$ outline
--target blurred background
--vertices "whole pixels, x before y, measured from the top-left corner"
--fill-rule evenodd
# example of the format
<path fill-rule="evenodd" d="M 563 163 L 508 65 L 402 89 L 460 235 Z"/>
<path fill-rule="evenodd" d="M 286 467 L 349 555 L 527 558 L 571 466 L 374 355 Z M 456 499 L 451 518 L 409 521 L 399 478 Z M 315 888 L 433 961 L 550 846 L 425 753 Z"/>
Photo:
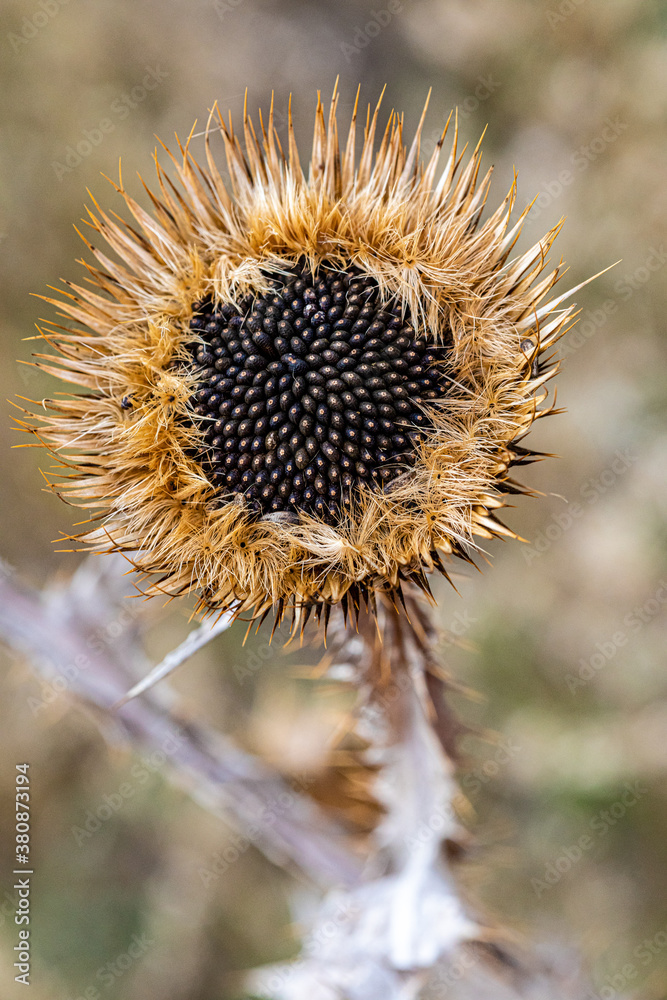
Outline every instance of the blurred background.
<path fill-rule="evenodd" d="M 151 183 L 154 138 L 185 137 L 216 100 L 240 122 L 246 86 L 250 110 L 267 109 L 274 90 L 280 134 L 290 91 L 301 149 L 309 147 L 317 88 L 326 100 L 340 75 L 340 118 L 344 123 L 360 82 L 363 102 L 375 102 L 385 83 L 384 109 L 404 111 L 408 137 L 417 123 L 427 92 L 433 87 L 423 146 L 430 153 L 450 109 L 458 105 L 462 136 L 474 145 L 487 124 L 484 162 L 495 167 L 491 204 L 502 199 L 518 169 L 520 206 L 537 197 L 519 249 L 568 217 L 555 249 L 571 266 L 562 288 L 621 261 L 579 294 L 580 324 L 563 344 L 557 399 L 568 411 L 535 427 L 530 444 L 562 457 L 527 468 L 523 478 L 544 497 L 518 500 L 505 520 L 531 544 L 492 543 L 484 574 L 459 569 L 456 592 L 437 583 L 439 623 L 458 639 L 443 650 L 448 669 L 481 698 L 456 697 L 457 710 L 467 722 L 499 733 L 499 747 L 468 738 L 459 780 L 473 807 L 474 852 L 463 873 L 470 890 L 503 924 L 536 941 L 558 942 L 579 951 L 603 998 L 630 992 L 654 1000 L 667 996 L 667 673 L 665 666 L 667 438 L 665 434 L 667 151 L 667 2 L 644 0 L 255 0 L 2 0 L 1 48 L 2 138 L 0 146 L 1 396 L 40 398 L 55 391 L 53 382 L 16 360 L 29 360 L 34 322 L 50 308 L 29 296 L 64 278 L 80 280 L 82 245 L 74 230 L 90 190 L 103 204 L 121 208 L 100 171 L 115 177 L 121 155 L 125 184 L 134 191 L 137 170 Z M 7 656 L 0 703 L 0 827 L 13 828 L 14 763 L 30 761 L 34 805 L 33 848 L 39 873 L 33 896 L 33 1000 L 104 997 L 170 1000 L 239 997 L 234 971 L 295 954 L 287 878 L 251 847 L 218 879 L 205 886 L 199 874 L 232 833 L 173 786 L 159 766 L 138 777 L 140 760 L 123 747 L 110 749 L 93 718 L 62 695 L 50 693 L 24 663 Z M 173 681 L 189 711 L 295 774 L 316 765 L 335 720 L 335 706 L 317 684 L 299 677 L 295 666 L 320 654 L 267 655 L 261 638 L 242 649 L 242 625 L 199 654 Z M 71 574 L 80 556 L 59 553 L 51 540 L 73 528 L 74 512 L 41 488 L 44 456 L 28 449 L 11 452 L 10 404 L 0 422 L 0 552 L 7 570 L 40 587 Z M 1 838 L 0 970 L 3 996 L 12 996 L 13 903 L 9 836 Z M 149 655 L 158 659 L 187 633 L 191 605 L 150 606 Z M 76 837 L 88 813 L 128 780 L 136 792 L 91 837 Z M 151 941 L 139 959 L 120 964 L 135 934 Z"/>

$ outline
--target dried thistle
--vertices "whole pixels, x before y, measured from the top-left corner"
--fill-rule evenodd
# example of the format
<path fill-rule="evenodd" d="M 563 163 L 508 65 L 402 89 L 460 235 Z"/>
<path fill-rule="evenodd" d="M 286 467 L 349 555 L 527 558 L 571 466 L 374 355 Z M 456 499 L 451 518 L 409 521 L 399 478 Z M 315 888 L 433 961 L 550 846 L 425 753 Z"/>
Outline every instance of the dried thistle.
<path fill-rule="evenodd" d="M 84 388 L 84 393 L 45 401 L 47 412 L 23 423 L 62 463 L 54 489 L 92 514 L 81 540 L 93 550 L 123 551 L 144 577 L 147 594 L 198 594 L 199 608 L 281 618 L 288 607 L 302 620 L 338 605 L 356 615 L 363 600 L 373 609 L 376 591 L 398 599 L 406 579 L 427 590 L 427 573 L 445 570 L 442 555 L 469 558 L 481 538 L 513 534 L 496 519 L 509 493 L 524 492 L 509 471 L 532 456 L 522 443 L 546 396 L 545 383 L 556 371 L 549 349 L 571 319 L 574 307 L 558 308 L 565 296 L 547 300 L 560 269 L 545 273 L 547 256 L 559 226 L 517 259 L 509 259 L 526 213 L 510 228 L 515 183 L 499 208 L 482 224 L 491 171 L 479 182 L 480 148 L 462 167 L 457 125 L 443 171 L 436 171 L 450 121 L 427 164 L 419 160 L 422 120 L 409 150 L 403 146 L 402 119 L 392 112 L 374 157 L 379 107 L 368 115 L 359 161 L 355 166 L 356 106 L 344 150 L 339 144 L 334 93 L 327 120 L 318 97 L 312 157 L 307 178 L 300 164 L 290 113 L 287 153 L 281 149 L 271 114 L 258 133 L 244 111 L 244 144 L 214 107 L 206 131 L 206 169 L 193 160 L 191 133 L 178 161 L 167 151 L 177 175 L 174 183 L 155 157 L 159 191 L 150 214 L 117 184 L 137 228 L 96 205 L 89 215 L 96 246 L 83 237 L 98 265 L 86 264 L 88 282 L 47 301 L 59 307 L 67 325 L 47 324 L 39 333 L 60 355 L 39 354 L 41 369 Z M 219 132 L 224 142 L 230 185 L 221 177 L 209 142 Z"/>

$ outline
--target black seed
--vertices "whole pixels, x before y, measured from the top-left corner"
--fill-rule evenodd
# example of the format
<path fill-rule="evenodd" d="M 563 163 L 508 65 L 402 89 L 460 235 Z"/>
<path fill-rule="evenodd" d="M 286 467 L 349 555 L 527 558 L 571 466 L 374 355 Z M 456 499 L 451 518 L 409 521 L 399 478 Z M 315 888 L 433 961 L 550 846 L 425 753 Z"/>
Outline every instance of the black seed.
<path fill-rule="evenodd" d="M 314 436 L 310 436 L 306 438 L 305 444 L 305 448 L 310 458 L 312 458 L 318 453 L 319 447 L 317 440 Z"/>
<path fill-rule="evenodd" d="M 338 461 L 340 454 L 337 448 L 327 440 L 321 444 L 321 449 L 330 462 L 334 462 Z"/>
<path fill-rule="evenodd" d="M 266 360 L 261 355 L 255 354 L 250 354 L 246 360 L 245 365 L 247 368 L 254 372 L 258 372 L 265 368 Z"/>
<path fill-rule="evenodd" d="M 289 409 L 288 414 L 290 421 L 294 424 L 298 424 L 301 418 L 303 413 L 301 405 L 297 402 L 292 405 Z"/>

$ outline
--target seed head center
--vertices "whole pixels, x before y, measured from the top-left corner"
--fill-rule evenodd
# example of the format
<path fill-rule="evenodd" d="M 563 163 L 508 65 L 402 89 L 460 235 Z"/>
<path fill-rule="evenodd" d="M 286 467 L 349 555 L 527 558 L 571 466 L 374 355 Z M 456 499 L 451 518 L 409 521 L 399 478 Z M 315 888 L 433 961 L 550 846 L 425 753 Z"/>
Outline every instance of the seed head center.
<path fill-rule="evenodd" d="M 191 401 L 204 433 L 199 459 L 223 498 L 241 492 L 256 513 L 305 511 L 334 524 L 351 505 L 353 490 L 361 485 L 381 490 L 414 462 L 420 439 L 432 424 L 421 405 L 444 398 L 447 383 L 443 365 L 449 350 L 417 337 L 409 317 L 394 303 L 382 303 L 376 280 L 353 269 L 342 271 L 321 266 L 315 274 L 302 265 L 272 279 L 272 288 L 265 296 L 247 296 L 240 304 L 215 307 L 209 299 L 200 305 L 190 327 L 198 338 L 191 351 L 200 384 Z"/>

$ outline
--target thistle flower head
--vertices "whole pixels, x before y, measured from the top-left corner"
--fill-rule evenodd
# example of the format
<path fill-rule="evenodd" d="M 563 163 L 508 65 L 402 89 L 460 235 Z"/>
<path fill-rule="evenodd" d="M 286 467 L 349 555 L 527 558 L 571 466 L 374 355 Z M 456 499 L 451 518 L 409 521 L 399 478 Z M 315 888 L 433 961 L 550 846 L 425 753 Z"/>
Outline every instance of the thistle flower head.
<path fill-rule="evenodd" d="M 271 112 L 257 130 L 245 112 L 242 141 L 215 107 L 205 137 L 206 167 L 198 165 L 191 150 L 193 135 L 173 158 L 174 181 L 155 157 L 159 193 L 149 191 L 152 213 L 116 186 L 135 222 L 131 225 L 95 204 L 88 221 L 95 233 L 86 284 L 69 286 L 58 304 L 67 326 L 49 324 L 40 332 L 58 354 L 38 355 L 40 367 L 85 391 L 47 401 L 47 413 L 25 424 L 62 462 L 57 488 L 65 498 L 90 510 L 91 520 L 81 539 L 94 550 L 122 550 L 146 579 L 146 593 L 198 594 L 201 607 L 260 615 L 292 608 L 301 619 L 340 603 L 353 613 L 379 591 L 398 596 L 406 579 L 427 589 L 427 573 L 444 569 L 443 555 L 468 558 L 480 539 L 510 533 L 495 517 L 508 494 L 523 490 L 510 479 L 510 469 L 531 456 L 520 442 L 542 410 L 545 382 L 556 370 L 546 355 L 573 312 L 546 300 L 559 272 L 543 273 L 556 228 L 523 255 L 510 259 L 525 214 L 510 228 L 515 185 L 499 208 L 481 222 L 491 172 L 480 181 L 479 145 L 465 164 L 457 149 L 457 127 L 442 169 L 439 165 L 448 127 L 427 163 L 419 159 L 421 123 L 408 150 L 403 144 L 402 119 L 392 113 L 375 153 L 379 108 L 369 114 L 357 161 L 355 109 L 345 143 L 339 143 L 335 92 L 327 118 L 318 98 L 312 155 L 307 174 L 302 171 L 290 116 L 286 151 L 280 145 Z M 210 140 L 224 142 L 229 180 L 220 175 Z"/>

